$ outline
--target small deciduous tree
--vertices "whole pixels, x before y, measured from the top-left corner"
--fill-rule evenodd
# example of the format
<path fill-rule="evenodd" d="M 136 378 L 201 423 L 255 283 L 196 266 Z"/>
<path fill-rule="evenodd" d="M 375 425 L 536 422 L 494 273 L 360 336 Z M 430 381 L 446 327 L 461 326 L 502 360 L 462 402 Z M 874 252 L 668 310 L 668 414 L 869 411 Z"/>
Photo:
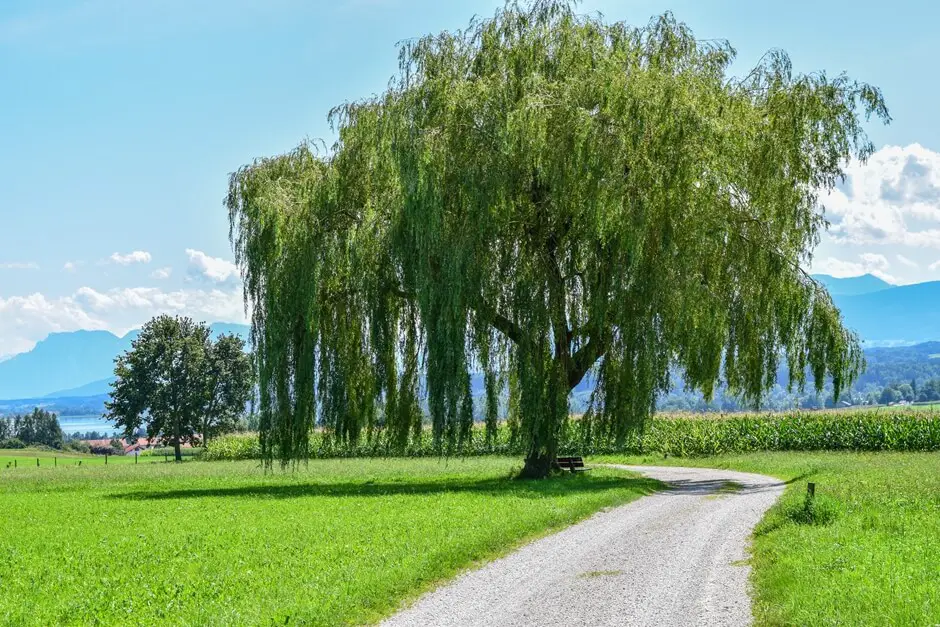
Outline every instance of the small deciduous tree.
<path fill-rule="evenodd" d="M 497 390 L 508 383 L 510 414 L 528 448 L 523 475 L 537 477 L 548 473 L 568 410 L 569 392 L 593 369 L 597 378 L 590 421 L 598 435 L 619 439 L 650 416 L 657 394 L 669 388 L 670 365 L 681 366 L 687 384 L 710 395 L 718 381 L 751 402 L 774 383 L 779 360 L 787 361 L 792 384 L 803 387 L 808 369 L 820 390 L 828 375 L 836 398 L 863 365 L 857 337 L 845 329 L 827 291 L 803 271 L 826 224 L 817 200 L 842 178 L 847 160 L 867 157 L 873 149 L 862 128 L 863 116 L 889 117 L 879 90 L 846 77 L 795 73 L 786 54 L 773 50 L 742 79 L 727 75 L 735 53 L 727 42 L 698 40 L 668 13 L 639 28 L 578 14 L 570 1 L 539 0 L 526 4 L 511 2 L 492 19 L 474 21 L 468 30 L 431 35 L 403 44 L 399 72 L 385 94 L 340 106 L 330 114 L 340 138 L 329 152 L 304 145 L 287 155 L 257 161 L 233 173 L 227 198 L 233 244 L 251 306 L 260 390 L 261 441 L 266 457 L 286 461 L 307 455 L 309 431 L 318 418 L 338 440 L 355 440 L 383 411 L 390 439 L 401 444 L 422 428 L 416 393 L 423 372 L 435 441 L 456 442 L 467 437 L 473 420 L 470 371 L 485 372 L 488 425 L 495 427 Z"/>
<path fill-rule="evenodd" d="M 145 424 L 148 438 L 174 446 L 176 460 L 181 461 L 181 444 L 202 442 L 216 431 L 227 428 L 243 413 L 252 388 L 250 362 L 244 351 L 244 342 L 235 336 L 221 336 L 217 342 L 211 341 L 209 328 L 188 318 L 161 315 L 145 324 L 129 351 L 117 358 L 110 401 L 106 404 L 109 416 L 128 438 L 133 436 L 141 426 Z"/>

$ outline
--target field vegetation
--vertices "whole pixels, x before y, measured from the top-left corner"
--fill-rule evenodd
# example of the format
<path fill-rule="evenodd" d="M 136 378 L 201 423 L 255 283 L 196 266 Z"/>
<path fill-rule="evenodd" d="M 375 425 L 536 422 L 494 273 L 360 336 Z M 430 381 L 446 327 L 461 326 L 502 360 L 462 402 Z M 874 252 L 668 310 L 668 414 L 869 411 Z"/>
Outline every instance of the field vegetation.
<path fill-rule="evenodd" d="M 643 429 L 630 432 L 620 441 L 598 436 L 590 415 L 570 419 L 560 431 L 559 454 L 652 453 L 685 456 L 695 456 L 764 451 L 854 450 L 859 451 L 940 451 L 940 411 L 926 407 L 887 407 L 871 409 L 853 409 L 772 414 L 660 414 L 648 421 Z M 420 440 L 414 437 L 406 446 L 398 446 L 380 429 L 352 443 L 339 442 L 321 430 L 315 430 L 310 437 L 310 453 L 313 458 L 406 456 L 421 457 L 453 453 L 465 455 L 520 455 L 524 450 L 524 443 L 518 434 L 519 426 L 511 421 L 502 423 L 490 435 L 478 424 L 462 442 L 450 449 L 436 445 L 431 430 L 425 429 Z M 223 437 L 211 442 L 206 451 L 207 460 L 260 458 L 261 450 L 256 434 L 244 434 Z"/>
<path fill-rule="evenodd" d="M 600 457 L 592 460 L 665 465 L 719 467 L 772 475 L 790 482 L 783 497 L 764 518 L 755 531 L 751 562 L 757 624 L 775 625 L 940 625 L 940 453 L 767 452 L 692 458 L 665 457 L 661 455 Z M 807 499 L 807 481 L 816 483 L 816 499 Z"/>
<path fill-rule="evenodd" d="M 386 616 L 400 604 L 473 563 L 503 553 L 527 539 L 571 523 L 605 507 L 627 502 L 655 489 L 658 483 L 603 468 L 583 476 L 564 476 L 537 482 L 512 480 L 520 461 L 490 457 L 459 460 L 424 459 L 311 461 L 292 472 L 266 472 L 255 462 L 72 466 L 0 470 L 0 564 L 0 624 L 78 624 L 322 624 L 363 623 Z"/>

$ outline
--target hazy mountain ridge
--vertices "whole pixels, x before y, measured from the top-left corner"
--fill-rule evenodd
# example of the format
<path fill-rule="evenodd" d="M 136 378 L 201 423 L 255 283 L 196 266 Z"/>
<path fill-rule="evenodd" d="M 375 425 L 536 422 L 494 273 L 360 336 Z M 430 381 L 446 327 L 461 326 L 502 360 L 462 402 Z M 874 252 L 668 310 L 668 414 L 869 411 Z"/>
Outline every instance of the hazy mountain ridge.
<path fill-rule="evenodd" d="M 824 274 L 817 274 L 812 276 L 825 286 L 832 296 L 851 296 L 870 293 L 892 288 L 897 286 L 895 286 L 873 275 L 869 274 L 853 277 L 839 278 Z"/>
<path fill-rule="evenodd" d="M 81 331 L 51 334 L 30 351 L 0 362 L 0 399 L 43 399 L 43 405 L 54 399 L 107 395 L 113 375 L 113 362 L 115 357 L 130 347 L 138 332 L 134 330 L 120 338 L 108 331 Z M 866 355 L 877 346 L 906 346 L 940 340 L 940 281 L 900 286 L 893 286 L 872 275 L 846 278 L 838 278 L 826 275 L 814 275 L 830 292 L 843 314 L 845 325 L 859 333 L 866 346 Z M 229 323 L 215 323 L 210 325 L 214 334 L 234 332 L 247 340 L 250 328 L 246 325 Z M 905 357 L 905 361 L 926 363 L 926 355 L 915 354 L 916 350 Z M 586 379 L 575 392 L 589 392 L 591 385 Z M 925 347 L 930 352 L 940 354 L 940 348 Z M 474 380 L 474 392 L 483 386 Z M 930 370 L 940 362 L 932 361 Z M 874 354 L 876 362 L 880 355 Z"/>
<path fill-rule="evenodd" d="M 114 359 L 129 348 L 140 331 L 134 329 L 121 337 L 107 331 L 81 331 L 54 333 L 38 343 L 32 350 L 12 357 L 0 363 L 0 399 L 26 399 L 94 395 L 108 392 L 107 382 L 113 377 Z M 249 326 L 232 323 L 214 323 L 210 325 L 213 334 L 234 333 L 247 340 L 249 335 Z"/>

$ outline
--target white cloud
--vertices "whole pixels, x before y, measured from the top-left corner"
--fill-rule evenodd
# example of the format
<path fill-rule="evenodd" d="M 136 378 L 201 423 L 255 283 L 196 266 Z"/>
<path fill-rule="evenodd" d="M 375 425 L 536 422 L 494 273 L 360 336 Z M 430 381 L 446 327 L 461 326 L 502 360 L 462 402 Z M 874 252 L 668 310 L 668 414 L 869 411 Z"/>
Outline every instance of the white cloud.
<path fill-rule="evenodd" d="M 63 266 L 63 269 L 67 272 L 74 273 L 77 269 L 78 265 L 80 265 L 80 262 L 66 261 Z"/>
<path fill-rule="evenodd" d="M 82 329 L 104 329 L 120 334 L 139 326 L 154 316 L 163 313 L 186 315 L 205 322 L 227 321 L 244 322 L 245 316 L 240 286 L 233 284 L 222 288 L 167 291 L 150 287 L 123 288 L 101 291 L 85 286 L 69 296 L 50 298 L 40 293 L 0 299 L 0 358 L 28 350 L 49 333 Z"/>
<path fill-rule="evenodd" d="M 928 270 L 933 271 L 937 270 L 940 266 L 940 260 L 938 260 L 928 265 Z"/>
<path fill-rule="evenodd" d="M 171 276 L 172 272 L 172 267 L 164 267 L 156 270 L 152 272 L 150 276 L 155 279 L 162 280 L 167 279 Z"/>
<path fill-rule="evenodd" d="M 888 269 L 891 266 L 885 256 L 881 254 L 869 253 L 863 253 L 859 255 L 865 265 L 865 266 L 870 268 L 884 270 Z"/>
<path fill-rule="evenodd" d="M 31 349 L 35 342 L 53 332 L 104 328 L 104 321 L 91 315 L 70 298 L 50 299 L 38 292 L 27 296 L 16 296 L 4 299 L 0 296 L 0 356 L 7 356 Z"/>
<path fill-rule="evenodd" d="M 137 250 L 127 254 L 113 253 L 109 258 L 111 262 L 121 265 L 129 265 L 135 263 L 149 263 L 152 258 L 150 252 Z"/>
<path fill-rule="evenodd" d="M 192 249 L 186 249 L 186 253 L 189 258 L 189 274 L 194 277 L 205 279 L 217 283 L 236 281 L 239 277 L 237 266 L 233 263 L 224 259 L 208 256 L 204 252 Z"/>
<path fill-rule="evenodd" d="M 861 261 L 854 261 L 839 259 L 831 256 L 824 259 L 813 261 L 813 272 L 827 274 L 838 278 L 851 277 L 866 274 L 871 274 L 893 284 L 898 283 L 897 279 L 885 271 L 891 266 L 884 255 L 871 253 L 862 253 L 858 257 Z"/>
<path fill-rule="evenodd" d="M 940 154 L 916 143 L 905 147 L 886 146 L 874 153 L 866 163 L 853 162 L 846 168 L 847 178 L 843 185 L 820 198 L 832 227 L 829 235 L 835 243 L 864 245 L 875 244 L 890 244 L 915 247 L 940 248 Z"/>
<path fill-rule="evenodd" d="M 9 270 L 38 270 L 40 266 L 34 262 L 4 262 L 0 264 L 0 269 Z"/>
<path fill-rule="evenodd" d="M 903 265 L 912 268 L 919 268 L 919 264 L 916 262 L 908 258 L 901 254 L 897 254 L 896 259 Z"/>

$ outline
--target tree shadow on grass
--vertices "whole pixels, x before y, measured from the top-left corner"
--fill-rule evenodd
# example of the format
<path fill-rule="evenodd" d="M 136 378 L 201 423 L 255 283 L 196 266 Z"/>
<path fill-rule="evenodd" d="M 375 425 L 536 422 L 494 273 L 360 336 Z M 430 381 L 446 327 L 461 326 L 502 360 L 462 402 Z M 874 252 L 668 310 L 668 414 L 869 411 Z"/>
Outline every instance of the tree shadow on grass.
<path fill-rule="evenodd" d="M 420 496 L 451 493 L 475 493 L 496 496 L 509 496 L 527 498 L 553 497 L 568 494 L 593 493 L 626 488 L 645 495 L 664 488 L 663 484 L 655 480 L 640 478 L 565 476 L 537 481 L 525 481 L 506 478 L 478 479 L 453 479 L 417 482 L 401 481 L 385 481 L 302 483 L 160 490 L 147 490 L 113 494 L 109 498 L 127 500 L 150 501 L 201 498 L 223 498 L 227 497 L 285 499 L 311 497 L 357 497 Z"/>

